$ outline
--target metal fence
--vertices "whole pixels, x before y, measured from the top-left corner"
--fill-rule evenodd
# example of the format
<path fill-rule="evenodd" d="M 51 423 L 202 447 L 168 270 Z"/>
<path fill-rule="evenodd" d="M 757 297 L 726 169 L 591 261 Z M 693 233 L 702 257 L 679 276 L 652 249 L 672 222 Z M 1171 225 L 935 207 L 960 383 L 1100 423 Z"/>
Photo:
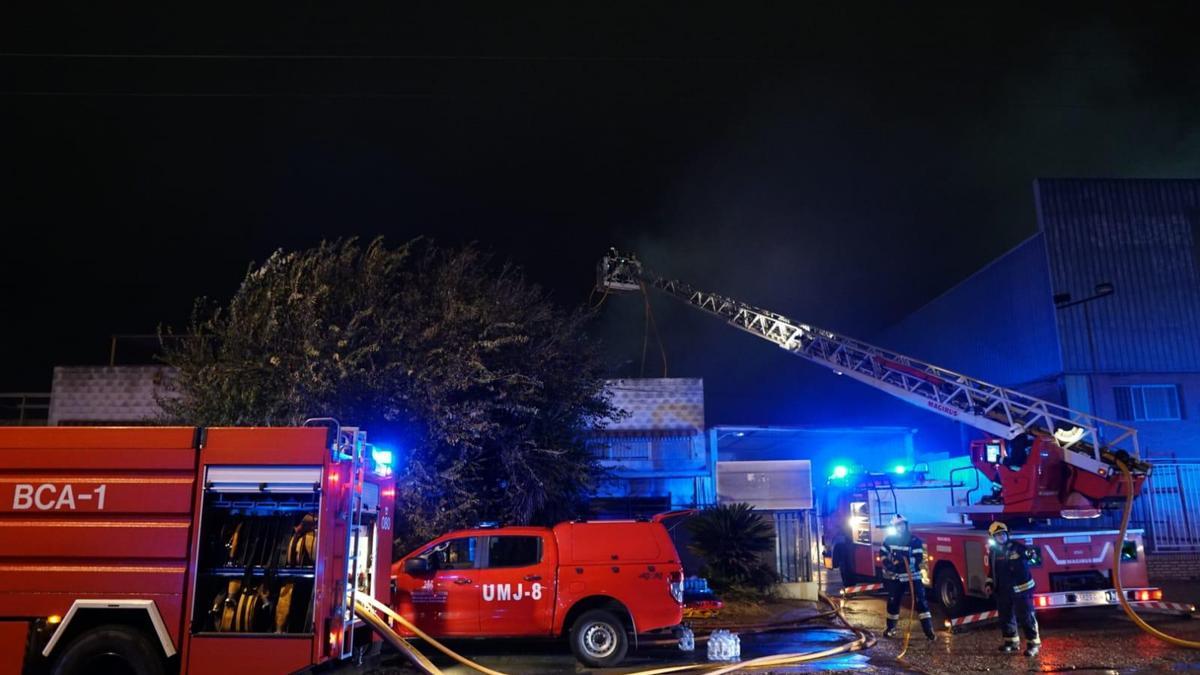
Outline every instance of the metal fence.
<path fill-rule="evenodd" d="M 1155 552 L 1184 551 L 1200 551 L 1200 463 L 1173 463 L 1155 462 L 1152 474 L 1144 486 L 1141 495 L 1135 502 L 1134 520 L 1144 520 L 1148 546 Z"/>
<path fill-rule="evenodd" d="M 813 580 L 813 564 L 814 538 L 816 531 L 815 512 L 811 510 L 774 512 L 774 522 L 776 533 L 776 569 L 783 582 L 805 582 Z"/>
<path fill-rule="evenodd" d="M 19 426 L 42 425 L 47 424 L 50 405 L 50 394 L 46 393 L 0 393 L 0 426 Z"/>

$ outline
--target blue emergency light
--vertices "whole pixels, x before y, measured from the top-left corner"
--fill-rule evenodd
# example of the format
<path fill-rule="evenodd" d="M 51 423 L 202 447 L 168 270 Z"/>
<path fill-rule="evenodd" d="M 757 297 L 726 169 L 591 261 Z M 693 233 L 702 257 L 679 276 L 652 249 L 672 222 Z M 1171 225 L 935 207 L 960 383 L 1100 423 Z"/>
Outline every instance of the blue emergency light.
<path fill-rule="evenodd" d="M 839 465 L 835 467 L 832 474 L 834 478 L 845 478 L 848 473 L 847 467 Z"/>
<path fill-rule="evenodd" d="M 392 450 L 387 449 L 376 446 L 372 446 L 371 451 L 371 457 L 373 465 L 373 469 L 376 474 L 382 477 L 390 476 L 393 472 L 394 460 L 394 454 Z"/>

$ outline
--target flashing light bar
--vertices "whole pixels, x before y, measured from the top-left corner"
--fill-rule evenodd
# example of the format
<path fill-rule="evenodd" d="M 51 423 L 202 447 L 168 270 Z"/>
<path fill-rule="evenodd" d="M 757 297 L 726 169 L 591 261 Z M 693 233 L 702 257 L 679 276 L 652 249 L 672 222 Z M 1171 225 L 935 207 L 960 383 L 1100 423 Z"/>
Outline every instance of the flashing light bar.
<path fill-rule="evenodd" d="M 395 453 L 392 450 L 377 446 L 371 446 L 371 456 L 374 473 L 382 477 L 386 477 L 391 476 L 394 470 Z"/>

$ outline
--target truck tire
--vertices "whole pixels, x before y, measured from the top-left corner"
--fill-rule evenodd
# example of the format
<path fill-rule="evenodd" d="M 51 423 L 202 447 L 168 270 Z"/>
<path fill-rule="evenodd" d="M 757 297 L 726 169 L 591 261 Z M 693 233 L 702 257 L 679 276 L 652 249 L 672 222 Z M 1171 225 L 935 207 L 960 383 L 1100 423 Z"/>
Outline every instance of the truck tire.
<path fill-rule="evenodd" d="M 50 675 L 89 675 L 97 673 L 128 675 L 164 675 L 165 671 L 161 647 L 149 640 L 141 631 L 122 625 L 105 625 L 85 631 L 69 643 L 54 662 Z"/>
<path fill-rule="evenodd" d="M 611 612 L 604 610 L 590 610 L 582 614 L 572 625 L 570 633 L 570 642 L 573 653 L 580 662 L 589 667 L 612 667 L 624 660 L 628 647 L 628 640 L 625 627 L 618 617 Z"/>
<path fill-rule="evenodd" d="M 972 600 L 966 595 L 961 580 L 956 572 L 951 568 L 943 568 L 937 571 L 934 581 L 934 590 L 937 598 L 950 617 L 957 617 L 967 613 Z"/>

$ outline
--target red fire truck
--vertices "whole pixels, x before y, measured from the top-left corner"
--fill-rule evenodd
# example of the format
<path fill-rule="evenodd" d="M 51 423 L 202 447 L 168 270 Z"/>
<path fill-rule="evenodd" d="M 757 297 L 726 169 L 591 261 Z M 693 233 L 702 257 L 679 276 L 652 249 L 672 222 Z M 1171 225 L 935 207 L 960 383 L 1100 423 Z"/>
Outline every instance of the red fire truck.
<path fill-rule="evenodd" d="M 394 488 L 390 453 L 367 444 L 365 432 L 330 422 L 295 428 L 88 428 L 82 427 L 0 428 L 0 672 L 66 675 L 129 671 L 138 675 L 288 673 L 351 656 L 371 635 L 352 612 L 357 593 L 388 600 Z"/>
<path fill-rule="evenodd" d="M 824 495 L 822 519 L 826 567 L 837 567 L 847 588 L 882 578 L 880 548 L 891 518 L 899 512 L 911 521 L 911 530 L 923 539 L 929 551 L 922 577 L 953 618 L 969 614 L 976 600 L 989 600 L 992 594 L 988 555 L 989 535 L 974 523 L 986 524 L 1003 512 L 1004 479 L 1009 476 L 1010 501 L 1020 501 L 1011 479 L 1023 474 L 1035 477 L 1024 489 L 1039 492 L 1042 500 L 1060 492 L 1056 465 L 1061 461 L 1054 446 L 1045 447 L 1016 467 L 1003 440 L 995 439 L 971 444 L 973 465 L 956 469 L 953 473 L 971 475 L 971 480 L 927 481 L 919 470 L 891 476 L 883 473 L 851 473 L 829 479 Z M 1050 609 L 1118 604 L 1110 575 L 1113 550 L 1119 531 L 1092 526 L 1086 510 L 1077 514 L 1051 504 L 1045 510 L 1027 506 L 1018 514 L 1002 516 L 1012 529 L 1012 537 L 1024 540 L 1032 557 L 1029 562 L 1036 584 L 1035 607 Z M 1128 599 L 1143 608 L 1154 609 L 1162 598 L 1162 590 L 1149 586 L 1141 530 L 1129 530 L 1120 546 L 1123 585 Z M 980 489 L 977 472 L 996 477 L 999 490 L 983 495 L 977 504 L 969 503 Z M 1119 483 L 1108 483 L 1115 499 L 1123 496 Z M 1041 514 L 1042 522 L 1034 523 L 1032 513 Z M 1062 518 L 1064 510 L 1075 518 Z"/>
<path fill-rule="evenodd" d="M 877 577 L 885 515 L 905 514 L 929 545 L 932 571 L 939 597 L 955 611 L 962 611 L 965 597 L 991 595 L 985 526 L 1000 519 L 1016 530 L 1012 535 L 1029 541 L 1038 588 L 1037 607 L 1061 607 L 1117 603 L 1109 571 L 1114 547 L 1119 547 L 1124 562 L 1121 573 L 1132 597 L 1141 602 L 1158 600 L 1162 593 L 1148 586 L 1140 532 L 1133 531 L 1125 541 L 1115 541 L 1117 532 L 1086 525 L 1113 502 L 1122 502 L 1139 492 L 1152 467 L 1138 458 L 1137 433 L 1130 427 L 906 356 L 721 295 L 651 273 L 638 259 L 612 251 L 597 266 L 597 287 L 604 292 L 647 292 L 651 287 L 811 362 L 934 413 L 974 427 L 987 435 L 971 445 L 971 474 L 984 477 L 992 485 L 970 499 L 941 501 L 947 510 L 924 525 L 896 502 L 905 492 L 872 477 L 849 486 L 827 512 L 824 547 L 831 562 L 843 568 L 849 577 Z M 1125 489 L 1119 465 L 1127 466 L 1132 476 L 1132 496 Z M 959 518 L 963 524 L 945 523 L 946 515 Z M 1166 608 L 1188 611 L 1190 606 L 1180 605 Z"/>

